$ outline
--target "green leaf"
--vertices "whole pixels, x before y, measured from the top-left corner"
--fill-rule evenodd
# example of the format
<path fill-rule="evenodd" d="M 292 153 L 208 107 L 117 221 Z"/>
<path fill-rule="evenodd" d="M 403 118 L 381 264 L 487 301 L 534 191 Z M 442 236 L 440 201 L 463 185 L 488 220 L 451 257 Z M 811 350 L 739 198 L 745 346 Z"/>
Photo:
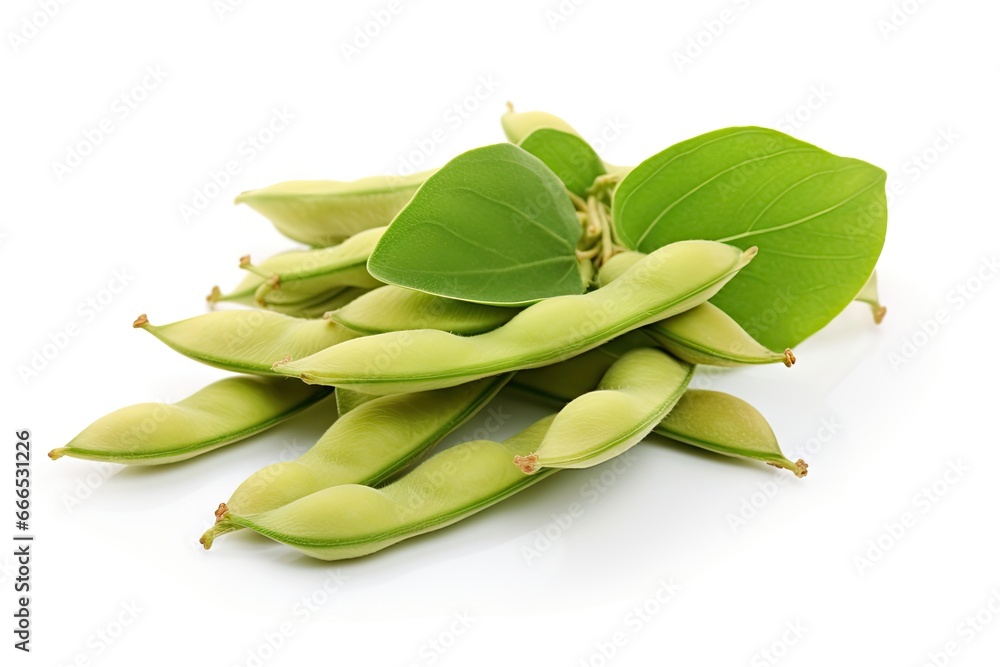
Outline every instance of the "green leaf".
<path fill-rule="evenodd" d="M 586 197 L 587 191 L 597 177 L 606 172 L 600 158 L 589 144 L 579 136 L 551 128 L 543 128 L 533 131 L 518 144 L 525 150 L 539 158 L 561 180 L 568 190 L 581 197 Z"/>
<path fill-rule="evenodd" d="M 885 171 L 863 161 L 837 156 L 776 131 L 754 127 L 737 127 L 710 132 L 669 148 L 638 165 L 620 184 L 614 193 L 613 212 L 615 228 L 624 245 L 647 253 L 671 242 L 688 239 L 708 239 L 732 244 L 744 249 L 757 245 L 758 256 L 712 300 L 761 343 L 772 350 L 792 347 L 822 328 L 856 297 L 872 272 L 884 241 L 886 226 Z"/>
<path fill-rule="evenodd" d="M 583 293 L 585 289 L 576 257 L 576 246 L 582 231 L 573 206 L 560 181 L 540 160 L 519 147 L 504 143 L 471 150 L 453 159 L 421 186 L 407 206 L 394 219 L 368 259 L 368 271 L 380 281 L 443 296 L 491 305 L 525 305 L 553 296 Z"/>

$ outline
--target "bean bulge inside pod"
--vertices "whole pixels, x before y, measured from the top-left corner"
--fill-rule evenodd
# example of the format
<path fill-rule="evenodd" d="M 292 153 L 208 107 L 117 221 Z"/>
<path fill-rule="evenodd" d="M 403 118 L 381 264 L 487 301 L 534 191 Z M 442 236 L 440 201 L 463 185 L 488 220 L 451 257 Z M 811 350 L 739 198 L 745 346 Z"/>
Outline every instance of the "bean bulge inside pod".
<path fill-rule="evenodd" d="M 175 404 L 143 403 L 123 408 L 102 417 L 86 428 L 66 445 L 49 453 L 53 460 L 65 456 L 83 459 L 134 465 L 155 465 L 181 461 L 246 438 L 284 421 L 329 395 L 328 391 L 317 391 L 300 383 L 291 383 L 280 377 L 242 377 L 223 378 Z"/>
<path fill-rule="evenodd" d="M 591 467 L 617 456 L 639 442 L 663 419 L 684 393 L 694 372 L 694 367 L 659 350 L 647 347 L 628 351 L 615 361 L 604 375 L 596 390 L 585 393 L 571 401 L 559 412 L 537 451 L 527 456 L 517 457 L 514 462 L 524 473 L 531 474 L 548 467 L 573 468 Z"/>
<path fill-rule="evenodd" d="M 692 308 L 716 294 L 755 254 L 754 248 L 744 252 L 735 247 L 710 241 L 683 241 L 662 247 L 644 258 L 609 285 L 588 294 L 550 298 L 528 307 L 500 328 L 477 336 L 463 337 L 439 331 L 423 330 L 387 333 L 349 341 L 308 358 L 276 365 L 275 372 L 299 377 L 309 383 L 347 387 L 371 394 L 403 393 L 452 386 L 502 372 L 543 366 L 580 354 L 630 330 Z"/>
<path fill-rule="evenodd" d="M 217 524 L 203 535 L 201 542 L 208 545 L 219 535 L 237 529 L 239 525 L 225 519 L 230 514 L 247 517 L 278 508 L 310 494 L 332 486 L 351 483 L 377 485 L 405 469 L 425 454 L 444 437 L 467 421 L 488 403 L 512 376 L 507 374 L 436 391 L 380 397 L 364 403 L 338 419 L 311 449 L 296 460 L 274 463 L 256 472 L 243 482 L 216 512 Z"/>
<path fill-rule="evenodd" d="M 253 530 L 273 540 L 289 545 L 314 558 L 332 560 L 360 557 L 380 550 L 406 539 L 443 528 L 493 505 L 558 471 L 549 468 L 535 475 L 525 475 L 511 464 L 512 457 L 531 453 L 537 449 L 553 418 L 547 417 L 502 443 L 483 440 L 462 443 L 435 455 L 396 481 L 379 489 L 357 484 L 335 486 L 309 495 L 276 509 L 249 517 L 228 513 L 224 521 Z"/>

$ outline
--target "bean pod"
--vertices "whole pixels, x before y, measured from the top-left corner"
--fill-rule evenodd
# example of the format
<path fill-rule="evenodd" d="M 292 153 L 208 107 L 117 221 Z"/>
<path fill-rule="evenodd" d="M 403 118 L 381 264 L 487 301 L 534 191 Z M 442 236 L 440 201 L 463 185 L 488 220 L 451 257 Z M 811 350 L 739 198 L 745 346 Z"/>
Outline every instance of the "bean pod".
<path fill-rule="evenodd" d="M 328 396 L 331 392 L 278 378 L 234 377 L 221 380 L 174 404 L 144 403 L 125 407 L 98 419 L 63 447 L 52 450 L 49 455 L 53 460 L 66 456 L 83 459 L 133 465 L 157 465 L 184 460 L 246 438 L 280 423 Z"/>
<path fill-rule="evenodd" d="M 214 367 L 237 372 L 265 375 L 276 375 L 273 366 L 279 360 L 307 357 L 319 351 L 353 338 L 357 335 L 330 321 L 299 319 L 277 313 L 257 310 L 229 310 L 212 312 L 166 325 L 151 325 L 145 315 L 140 315 L 132 325 L 136 328 L 142 328 L 176 351 L 188 357 Z"/>
<path fill-rule="evenodd" d="M 353 340 L 305 359 L 276 365 L 275 372 L 300 377 L 308 383 L 347 387 L 372 394 L 403 393 L 445 387 L 504 372 L 547 365 L 584 352 L 626 332 L 692 308 L 714 295 L 756 254 L 754 249 L 743 252 L 731 246 L 709 241 L 684 241 L 665 246 L 644 258 L 613 283 L 587 294 L 550 298 L 524 309 L 506 324 L 493 331 L 467 338 L 439 331 L 423 330 L 387 333 Z"/>
<path fill-rule="evenodd" d="M 582 468 L 597 465 L 622 453 L 640 441 L 667 415 L 683 394 L 693 375 L 694 367 L 659 350 L 647 347 L 628 351 L 613 363 L 604 375 L 596 389 L 583 394 L 571 401 L 559 412 L 537 451 L 525 457 L 517 457 L 514 462 L 527 474 L 532 474 L 543 468 Z"/>
<path fill-rule="evenodd" d="M 221 513 L 220 524 L 249 528 L 271 539 L 288 545 L 314 558 L 332 560 L 359 557 L 385 548 L 406 539 L 443 528 L 495 504 L 558 471 L 549 468 L 536 475 L 524 475 L 510 463 L 512 456 L 525 455 L 537 450 L 552 421 L 550 416 L 502 443 L 484 440 L 462 443 L 437 454 L 395 482 L 379 489 L 357 484 L 348 484 L 325 489 L 273 510 L 249 518 L 230 511 Z M 210 537 L 202 542 L 207 549 L 213 544 Z"/>

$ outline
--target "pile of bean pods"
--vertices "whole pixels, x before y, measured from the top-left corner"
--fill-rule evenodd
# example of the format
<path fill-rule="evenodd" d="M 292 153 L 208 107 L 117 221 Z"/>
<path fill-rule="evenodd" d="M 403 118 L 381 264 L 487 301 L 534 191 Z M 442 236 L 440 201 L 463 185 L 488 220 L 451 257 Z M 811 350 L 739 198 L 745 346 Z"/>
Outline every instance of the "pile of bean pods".
<path fill-rule="evenodd" d="M 322 401 L 335 401 L 337 416 L 322 437 L 299 459 L 270 464 L 251 475 L 215 510 L 215 522 L 200 539 L 206 550 L 223 534 L 246 528 L 318 559 L 359 557 L 462 520 L 566 468 L 586 468 L 607 461 L 646 439 L 677 442 L 806 474 L 807 463 L 786 458 L 765 418 L 746 401 L 722 392 L 689 388 L 697 365 L 795 364 L 791 347 L 823 326 L 854 299 L 869 304 L 877 322 L 884 316 L 873 271 L 884 236 L 884 214 L 872 213 L 880 170 L 759 127 L 723 130 L 676 145 L 635 168 L 610 166 L 563 120 L 543 112 L 517 113 L 511 107 L 501 120 L 509 142 L 467 152 L 436 171 L 352 181 L 291 181 L 244 193 L 236 199 L 267 217 L 283 235 L 307 246 L 256 262 L 243 256 L 244 280 L 228 291 L 212 288 L 209 312 L 169 324 L 154 324 L 143 314 L 133 324 L 190 359 L 235 373 L 174 404 L 142 403 L 103 416 L 50 456 L 139 465 L 168 465 L 256 435 Z M 439 443 L 503 392 L 514 391 L 552 406 L 554 413 L 505 441 L 470 440 L 430 455 Z M 850 270 L 800 247 L 807 233 L 850 254 Z M 758 295 L 777 292 L 796 284 L 766 327 L 748 316 L 772 306 Z M 846 216 L 845 207 L 873 193 L 873 199 Z"/>

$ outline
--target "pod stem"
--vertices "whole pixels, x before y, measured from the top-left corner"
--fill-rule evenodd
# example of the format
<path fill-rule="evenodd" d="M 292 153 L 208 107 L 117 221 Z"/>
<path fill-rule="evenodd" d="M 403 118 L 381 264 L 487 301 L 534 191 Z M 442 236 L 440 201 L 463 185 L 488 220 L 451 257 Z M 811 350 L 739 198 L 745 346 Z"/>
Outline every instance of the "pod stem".
<path fill-rule="evenodd" d="M 215 511 L 215 523 L 212 527 L 205 531 L 199 540 L 206 550 L 210 549 L 215 539 L 221 535 L 238 530 L 242 528 L 228 519 L 229 510 L 225 502 L 222 502 Z"/>
<path fill-rule="evenodd" d="M 539 468 L 538 463 L 538 454 L 530 454 L 526 456 L 514 456 L 514 463 L 526 474 L 532 474 L 538 471 Z"/>
<path fill-rule="evenodd" d="M 799 459 L 794 463 L 784 457 L 778 461 L 767 461 L 767 464 L 774 467 L 786 469 L 794 473 L 796 477 L 801 478 L 807 476 L 808 472 L 808 465 L 803 459 Z"/>
<path fill-rule="evenodd" d="M 240 268 L 256 275 L 266 280 L 271 277 L 271 274 L 259 268 L 252 263 L 250 255 L 243 255 L 239 261 L 239 268 Z"/>

